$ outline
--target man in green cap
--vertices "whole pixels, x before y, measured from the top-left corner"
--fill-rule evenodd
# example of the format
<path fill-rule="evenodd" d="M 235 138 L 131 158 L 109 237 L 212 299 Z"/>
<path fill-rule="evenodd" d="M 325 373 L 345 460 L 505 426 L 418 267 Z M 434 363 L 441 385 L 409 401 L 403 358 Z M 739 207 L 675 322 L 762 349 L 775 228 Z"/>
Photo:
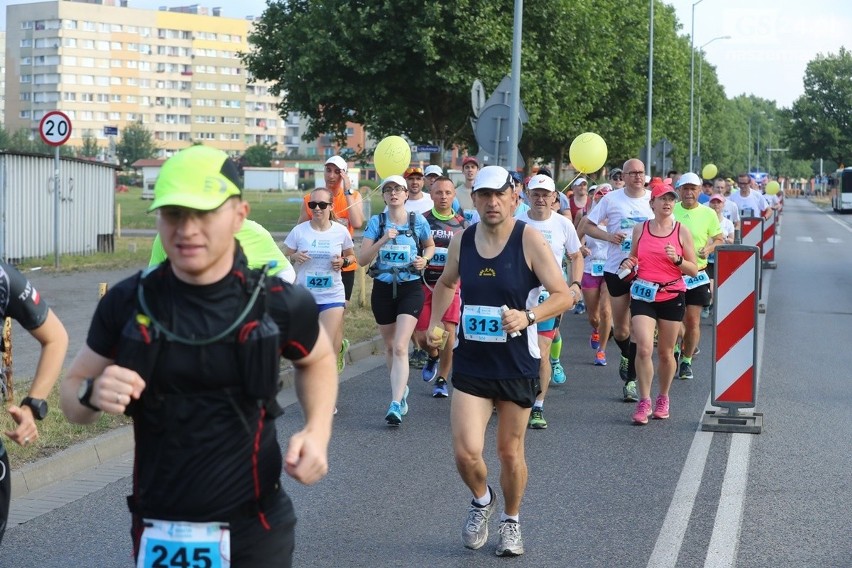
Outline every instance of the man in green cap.
<path fill-rule="evenodd" d="M 251 270 L 235 238 L 250 210 L 242 197 L 237 168 L 223 151 L 194 145 L 167 160 L 158 178 L 151 206 L 168 260 L 119 283 L 99 302 L 86 342 L 69 369 L 61 388 L 62 410 L 72 423 L 92 423 L 103 412 L 130 415 L 134 421 L 135 449 L 133 494 L 127 499 L 132 515 L 133 552 L 140 566 L 150 566 L 163 550 L 172 558 L 192 558 L 201 565 L 218 566 L 229 560 L 232 567 L 290 566 L 294 544 L 295 510 L 278 482 L 282 469 L 297 481 L 312 485 L 328 472 L 327 453 L 337 389 L 335 358 L 328 337 L 319 325 L 317 307 L 307 290 L 267 276 L 264 270 Z M 291 437 L 283 459 L 274 421 L 282 412 L 277 402 L 280 355 L 294 361 L 297 391 L 306 426 Z"/>

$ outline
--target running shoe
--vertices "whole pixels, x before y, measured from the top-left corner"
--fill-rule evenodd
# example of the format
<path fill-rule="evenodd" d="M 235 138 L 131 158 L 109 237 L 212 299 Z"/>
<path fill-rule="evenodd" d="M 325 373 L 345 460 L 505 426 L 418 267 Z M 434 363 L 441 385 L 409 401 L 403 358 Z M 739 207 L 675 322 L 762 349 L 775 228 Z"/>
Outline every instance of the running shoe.
<path fill-rule="evenodd" d="M 586 313 L 586 309 L 585 304 L 582 300 L 577 302 L 573 310 L 573 314 L 578 314 L 578 315 Z"/>
<path fill-rule="evenodd" d="M 412 352 L 409 358 L 409 365 L 413 368 L 422 369 L 426 363 L 428 356 L 425 351 L 418 348 L 415 348 Z"/>
<path fill-rule="evenodd" d="M 660 394 L 656 399 L 654 407 L 653 418 L 656 419 L 666 419 L 670 417 L 669 410 L 669 396 Z"/>
<path fill-rule="evenodd" d="M 639 400 L 636 382 L 634 381 L 628 381 L 624 383 L 623 392 L 623 398 L 624 402 L 635 402 Z"/>
<path fill-rule="evenodd" d="M 697 356 L 701 352 L 700 347 L 696 346 L 696 347 L 693 353 L 693 357 Z"/>
<path fill-rule="evenodd" d="M 705 306 L 704 308 L 703 306 L 701 313 L 701 317 L 702 319 L 706 319 L 710 317 L 711 313 L 711 307 L 709 306 Z"/>
<path fill-rule="evenodd" d="M 596 353 L 595 360 L 594 364 L 597 366 L 606 366 L 607 364 L 606 353 L 603 351 L 597 351 Z"/>
<path fill-rule="evenodd" d="M 547 429 L 547 423 L 543 415 L 543 409 L 538 407 L 533 407 L 530 415 L 529 422 L 529 428 L 534 429 Z"/>
<path fill-rule="evenodd" d="M 558 359 L 551 359 L 550 361 L 552 369 L 552 375 L 551 379 L 554 384 L 564 384 L 567 380 L 563 367 Z"/>
<path fill-rule="evenodd" d="M 488 505 L 482 506 L 477 505 L 473 500 L 471 502 L 463 529 L 462 534 L 463 543 L 466 548 L 473 549 L 479 549 L 484 545 L 488 538 L 488 520 L 496 507 L 497 501 L 497 497 L 493 490 L 489 487 L 489 491 L 492 497 L 491 501 Z"/>
<path fill-rule="evenodd" d="M 432 396 L 435 398 L 448 398 L 448 386 L 447 382 L 444 378 L 439 376 L 434 386 Z"/>
<path fill-rule="evenodd" d="M 402 399 L 400 403 L 400 414 L 403 416 L 407 415 L 409 409 L 407 401 L 407 397 L 409 394 L 409 387 L 406 385 Z"/>
<path fill-rule="evenodd" d="M 342 341 L 341 347 L 337 356 L 337 368 L 338 374 L 342 373 L 345 368 L 346 364 L 346 353 L 348 352 L 350 345 L 350 341 L 344 337 Z"/>
<path fill-rule="evenodd" d="M 519 522 L 508 519 L 501 522 L 498 529 L 499 537 L 499 542 L 496 551 L 496 555 L 502 557 L 510 557 L 522 555 L 524 552 L 524 547 Z"/>
<path fill-rule="evenodd" d="M 619 369 L 619 374 L 622 381 L 626 382 L 631 381 L 628 374 L 629 368 L 629 362 L 628 358 L 622 355 L 620 360 Z"/>
<path fill-rule="evenodd" d="M 438 364 L 439 358 L 434 358 L 428 357 L 426 363 L 423 367 L 421 372 L 422 378 L 425 382 L 430 382 L 436 378 L 438 370 Z"/>
<path fill-rule="evenodd" d="M 633 422 L 637 424 L 644 425 L 648 423 L 648 418 L 652 415 L 651 406 L 651 399 L 641 399 L 637 404 L 636 409 L 633 415 Z"/>
<path fill-rule="evenodd" d="M 600 346 L 600 335 L 597 329 L 593 329 L 593 331 L 590 337 L 590 345 L 593 350 L 599 350 Z"/>
<path fill-rule="evenodd" d="M 392 426 L 397 426 L 401 424 L 402 420 L 402 415 L 400 405 L 397 401 L 392 401 L 390 405 L 386 415 L 385 419 L 388 424 Z"/>
<path fill-rule="evenodd" d="M 681 361 L 678 375 L 680 379 L 685 380 L 689 380 L 694 378 L 693 370 L 692 369 L 691 364 L 684 361 Z"/>

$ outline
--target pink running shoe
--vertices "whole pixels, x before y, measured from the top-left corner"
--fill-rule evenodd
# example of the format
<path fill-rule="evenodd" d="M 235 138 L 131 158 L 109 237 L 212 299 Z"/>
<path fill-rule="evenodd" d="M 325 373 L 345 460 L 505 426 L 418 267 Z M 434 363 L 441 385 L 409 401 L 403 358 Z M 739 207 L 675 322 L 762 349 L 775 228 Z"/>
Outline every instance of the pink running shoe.
<path fill-rule="evenodd" d="M 633 421 L 637 424 L 644 425 L 648 423 L 648 419 L 651 415 L 651 399 L 641 399 L 637 404 L 636 409 L 633 415 Z"/>
<path fill-rule="evenodd" d="M 655 419 L 666 419 L 670 417 L 669 410 L 669 396 L 660 394 L 656 399 L 654 408 L 653 417 Z"/>
<path fill-rule="evenodd" d="M 600 335 L 597 329 L 593 329 L 593 331 L 590 337 L 590 344 L 591 348 L 595 350 L 599 350 L 600 346 Z"/>

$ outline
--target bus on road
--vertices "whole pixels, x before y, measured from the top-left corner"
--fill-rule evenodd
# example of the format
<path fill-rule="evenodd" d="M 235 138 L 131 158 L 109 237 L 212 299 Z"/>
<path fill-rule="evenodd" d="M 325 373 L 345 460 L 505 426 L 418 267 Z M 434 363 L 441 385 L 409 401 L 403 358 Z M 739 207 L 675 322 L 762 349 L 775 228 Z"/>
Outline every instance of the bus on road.
<path fill-rule="evenodd" d="M 842 170 L 838 170 L 836 174 L 836 180 L 833 186 L 831 196 L 831 202 L 833 210 L 840 213 L 852 211 L 852 167 L 848 167 Z"/>

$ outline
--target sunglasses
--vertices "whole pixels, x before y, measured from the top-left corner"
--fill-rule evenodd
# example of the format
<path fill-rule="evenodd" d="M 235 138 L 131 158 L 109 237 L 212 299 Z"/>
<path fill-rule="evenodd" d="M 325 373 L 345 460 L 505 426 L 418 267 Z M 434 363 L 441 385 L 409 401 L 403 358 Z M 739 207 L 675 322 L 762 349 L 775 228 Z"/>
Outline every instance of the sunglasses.
<path fill-rule="evenodd" d="M 313 210 L 317 208 L 318 206 L 320 210 L 325 210 L 329 207 L 333 204 L 327 202 L 323 202 L 309 201 L 307 205 L 309 209 Z"/>
<path fill-rule="evenodd" d="M 623 178 L 621 174 L 616 174 L 611 176 L 610 175 L 610 179 L 618 181 L 622 180 Z"/>
<path fill-rule="evenodd" d="M 402 193 L 408 191 L 407 188 L 399 187 L 400 186 L 395 186 L 393 187 L 388 187 L 384 188 L 382 192 L 385 194 L 391 194 Z"/>

